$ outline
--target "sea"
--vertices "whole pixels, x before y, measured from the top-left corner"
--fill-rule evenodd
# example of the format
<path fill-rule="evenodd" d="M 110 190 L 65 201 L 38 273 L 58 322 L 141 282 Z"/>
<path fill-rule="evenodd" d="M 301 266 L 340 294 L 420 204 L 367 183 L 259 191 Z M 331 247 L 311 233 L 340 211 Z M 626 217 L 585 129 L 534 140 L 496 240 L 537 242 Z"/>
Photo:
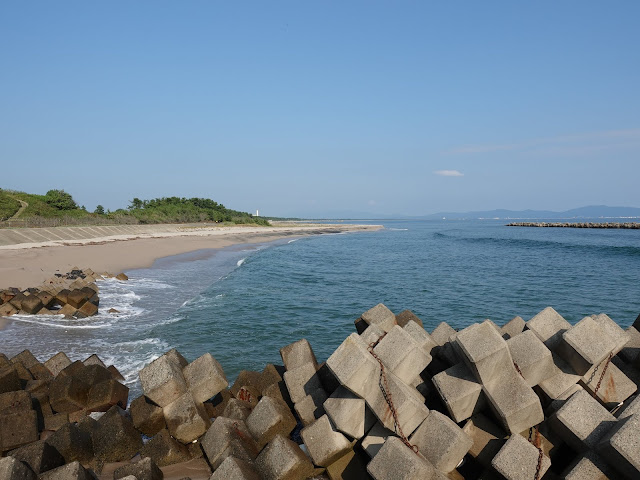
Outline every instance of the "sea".
<path fill-rule="evenodd" d="M 242 369 L 262 370 L 267 363 L 281 364 L 279 348 L 306 337 L 320 362 L 326 359 L 354 329 L 354 320 L 380 302 L 396 313 L 408 309 L 421 318 L 428 332 L 444 321 L 459 329 L 488 318 L 501 325 L 518 315 L 527 320 L 549 305 L 573 324 L 589 314 L 605 313 L 626 329 L 640 313 L 640 230 L 506 227 L 504 220 L 435 220 L 416 221 L 382 220 L 363 222 L 385 226 L 377 231 L 319 235 L 266 243 L 205 250 L 159 259 L 151 268 L 127 271 L 129 281 L 100 280 L 100 312 L 97 316 L 80 320 L 52 317 L 14 316 L 7 329 L 0 331 L 0 351 L 11 357 L 28 347 L 42 362 L 62 350 L 74 361 L 96 354 L 108 365 L 113 364 L 124 375 L 132 398 L 140 393 L 138 371 L 170 348 L 177 348 L 190 362 L 209 351 L 221 364 L 231 383 Z M 116 314 L 106 313 L 111 308 L 118 310 Z"/>

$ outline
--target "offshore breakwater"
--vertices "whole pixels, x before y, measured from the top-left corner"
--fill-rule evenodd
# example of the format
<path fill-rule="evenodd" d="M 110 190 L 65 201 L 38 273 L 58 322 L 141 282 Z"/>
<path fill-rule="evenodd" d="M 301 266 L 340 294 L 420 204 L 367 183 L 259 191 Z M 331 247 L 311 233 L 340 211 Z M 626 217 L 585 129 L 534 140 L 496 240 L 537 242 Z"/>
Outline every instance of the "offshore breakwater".
<path fill-rule="evenodd" d="M 638 478 L 640 454 L 636 440 L 640 432 L 640 399 L 636 396 L 640 373 L 640 317 L 625 331 L 604 314 L 587 316 L 573 326 L 549 306 L 526 322 L 519 316 L 500 326 L 488 319 L 457 330 L 444 321 L 428 333 L 421 319 L 408 310 L 395 314 L 381 303 L 356 318 L 353 330 L 324 362 L 319 361 L 309 342 L 303 338 L 279 349 L 281 363 L 267 365 L 260 371 L 242 370 L 231 387 L 221 364 L 208 352 L 190 362 L 174 348 L 140 369 L 143 394 L 131 400 L 117 368 L 105 365 L 96 355 L 75 362 L 62 352 L 41 361 L 27 349 L 10 358 L 0 353 L 0 442 L 2 478 L 88 478 L 97 473 L 102 478 L 163 478 L 162 469 L 181 464 L 177 471 L 193 470 L 192 479 L 250 478 L 254 479 L 357 478 L 426 478 L 485 478 L 498 473 L 507 479 L 540 478 L 548 473 L 557 478 L 580 478 L 595 472 L 604 478 Z"/>
<path fill-rule="evenodd" d="M 572 223 L 562 222 L 514 222 L 505 225 L 507 226 L 526 227 L 539 227 L 562 228 L 578 228 L 601 229 L 640 229 L 640 222 L 576 222 Z"/>

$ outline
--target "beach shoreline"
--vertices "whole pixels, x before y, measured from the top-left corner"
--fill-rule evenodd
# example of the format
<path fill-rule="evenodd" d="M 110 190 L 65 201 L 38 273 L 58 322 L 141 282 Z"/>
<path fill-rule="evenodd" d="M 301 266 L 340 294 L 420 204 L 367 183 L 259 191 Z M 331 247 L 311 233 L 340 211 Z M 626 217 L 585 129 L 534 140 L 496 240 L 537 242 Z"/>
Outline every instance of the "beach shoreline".
<path fill-rule="evenodd" d="M 18 243 L 0 246 L 0 289 L 15 287 L 22 289 L 37 286 L 56 273 L 65 273 L 76 267 L 83 269 L 89 268 L 98 273 L 106 272 L 115 274 L 135 269 L 151 267 L 157 259 L 205 249 L 218 249 L 239 244 L 253 244 L 269 242 L 284 238 L 336 233 L 378 230 L 383 227 L 377 225 L 284 224 L 270 227 L 248 226 L 208 226 L 177 229 L 173 224 L 164 231 L 160 229 L 148 234 L 120 235 L 87 238 L 75 240 L 49 240 L 42 242 Z"/>

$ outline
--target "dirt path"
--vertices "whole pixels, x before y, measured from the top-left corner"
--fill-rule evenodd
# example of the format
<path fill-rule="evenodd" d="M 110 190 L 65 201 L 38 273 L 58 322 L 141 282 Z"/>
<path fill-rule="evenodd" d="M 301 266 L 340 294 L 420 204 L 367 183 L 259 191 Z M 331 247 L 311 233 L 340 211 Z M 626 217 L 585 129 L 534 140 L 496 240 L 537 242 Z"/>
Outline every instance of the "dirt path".
<path fill-rule="evenodd" d="M 13 220 L 17 219 L 28 206 L 29 205 L 28 203 L 17 198 L 11 195 L 6 194 L 15 200 L 17 200 L 21 205 L 21 206 L 17 212 L 10 218 L 7 220 Z"/>

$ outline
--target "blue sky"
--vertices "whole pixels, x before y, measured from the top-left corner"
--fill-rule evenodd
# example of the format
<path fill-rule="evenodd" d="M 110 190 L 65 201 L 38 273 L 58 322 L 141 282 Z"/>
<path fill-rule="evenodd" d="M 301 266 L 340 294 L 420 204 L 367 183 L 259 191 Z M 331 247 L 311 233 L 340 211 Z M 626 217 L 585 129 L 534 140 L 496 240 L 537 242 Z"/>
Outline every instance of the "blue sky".
<path fill-rule="evenodd" d="M 323 216 L 359 213 L 420 215 L 442 211 L 463 211 L 501 208 L 562 210 L 592 204 L 640 206 L 640 28 L 640 1 L 442 2 L 407 1 L 173 2 L 3 1 L 0 5 L 0 187 L 39 193 L 62 187 L 91 210 L 99 203 L 110 209 L 125 207 L 133 197 L 147 199 L 162 196 L 209 197 L 232 208 L 269 215 Z"/>

